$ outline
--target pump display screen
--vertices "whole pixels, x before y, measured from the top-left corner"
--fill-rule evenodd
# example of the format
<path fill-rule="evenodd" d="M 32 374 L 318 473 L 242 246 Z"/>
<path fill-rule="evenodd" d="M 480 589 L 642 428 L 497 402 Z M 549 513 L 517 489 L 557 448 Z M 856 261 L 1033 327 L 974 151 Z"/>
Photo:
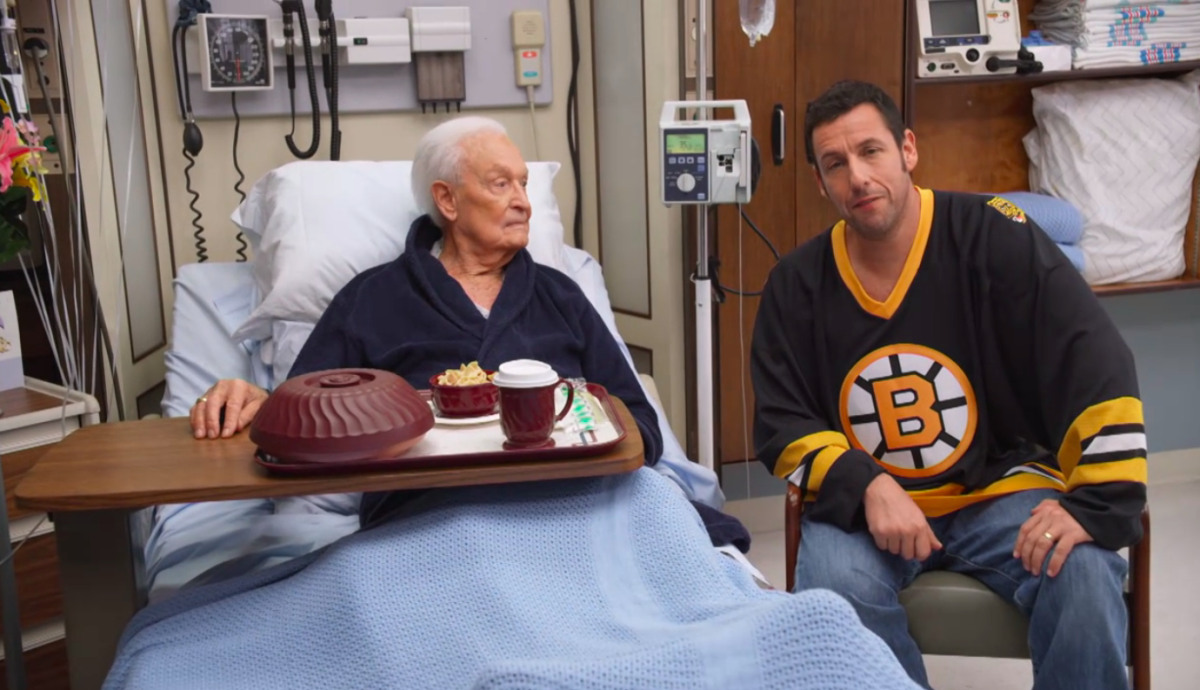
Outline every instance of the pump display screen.
<path fill-rule="evenodd" d="M 693 134 L 667 134 L 666 139 L 666 153 L 671 154 L 705 154 L 706 146 L 705 140 L 706 136 L 704 133 L 695 133 Z"/>
<path fill-rule="evenodd" d="M 979 35 L 980 31 L 978 0 L 928 0 L 933 36 L 948 36 Z"/>

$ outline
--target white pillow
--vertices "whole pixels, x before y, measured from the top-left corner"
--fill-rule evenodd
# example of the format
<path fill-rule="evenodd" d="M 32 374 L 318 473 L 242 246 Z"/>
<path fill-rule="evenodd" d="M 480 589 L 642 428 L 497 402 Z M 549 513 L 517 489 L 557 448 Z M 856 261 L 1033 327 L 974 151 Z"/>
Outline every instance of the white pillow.
<path fill-rule="evenodd" d="M 252 245 L 255 282 L 261 301 L 234 334 L 235 339 L 265 340 L 271 338 L 274 321 L 315 324 L 337 292 L 359 272 L 396 259 L 403 251 L 409 227 L 419 214 L 411 192 L 411 161 L 377 162 L 366 161 L 336 162 L 299 161 L 277 168 L 258 181 L 232 216 L 233 222 L 244 232 Z M 530 177 L 528 191 L 532 208 L 528 249 L 536 262 L 565 271 L 564 236 L 560 212 L 553 191 L 553 179 L 562 166 L 556 162 L 529 162 Z"/>

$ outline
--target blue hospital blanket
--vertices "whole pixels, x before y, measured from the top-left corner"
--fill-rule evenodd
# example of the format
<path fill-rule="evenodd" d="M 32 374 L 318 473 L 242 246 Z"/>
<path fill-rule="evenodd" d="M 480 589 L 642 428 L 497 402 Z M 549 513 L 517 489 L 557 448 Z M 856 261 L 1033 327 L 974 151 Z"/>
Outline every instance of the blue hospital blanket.
<path fill-rule="evenodd" d="M 862 626 L 849 603 L 824 590 L 795 595 L 760 589 L 742 567 L 713 550 L 698 515 L 667 479 L 645 467 L 631 474 L 604 478 L 435 491 L 416 501 L 397 519 L 338 541 L 322 550 L 259 573 L 188 591 L 137 614 L 126 630 L 105 690 L 252 688 L 257 690 L 397 688 L 550 689 L 731 688 L 916 689 L 885 644 Z"/>

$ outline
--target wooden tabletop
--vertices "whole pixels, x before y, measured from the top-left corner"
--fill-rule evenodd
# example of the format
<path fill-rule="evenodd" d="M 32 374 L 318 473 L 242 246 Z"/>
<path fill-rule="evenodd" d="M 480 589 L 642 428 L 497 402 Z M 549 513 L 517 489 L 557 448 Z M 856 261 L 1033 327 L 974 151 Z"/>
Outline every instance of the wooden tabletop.
<path fill-rule="evenodd" d="M 630 472 L 643 465 L 643 445 L 634 420 L 623 403 L 614 397 L 612 401 L 630 433 L 609 453 L 596 457 L 554 461 L 522 462 L 479 466 L 353 474 L 340 476 L 273 476 L 254 462 L 254 447 L 245 431 L 227 440 L 195 440 L 187 418 L 163 419 L 102 424 L 82 428 L 49 449 L 17 485 L 15 492 L 17 505 L 25 509 L 47 511 L 83 511 L 113 509 L 136 509 L 162 504 L 503 483 L 608 475 Z"/>

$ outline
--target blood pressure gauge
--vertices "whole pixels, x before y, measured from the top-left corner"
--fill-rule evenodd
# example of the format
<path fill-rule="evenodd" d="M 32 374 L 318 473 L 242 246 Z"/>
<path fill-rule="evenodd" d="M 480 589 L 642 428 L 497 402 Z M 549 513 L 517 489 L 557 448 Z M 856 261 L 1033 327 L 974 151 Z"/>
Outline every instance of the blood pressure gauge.
<path fill-rule="evenodd" d="M 202 84 L 205 91 L 219 92 L 268 90 L 273 88 L 274 67 L 268 25 L 268 17 L 263 16 L 200 14 L 200 45 L 204 53 L 202 61 Z"/>

